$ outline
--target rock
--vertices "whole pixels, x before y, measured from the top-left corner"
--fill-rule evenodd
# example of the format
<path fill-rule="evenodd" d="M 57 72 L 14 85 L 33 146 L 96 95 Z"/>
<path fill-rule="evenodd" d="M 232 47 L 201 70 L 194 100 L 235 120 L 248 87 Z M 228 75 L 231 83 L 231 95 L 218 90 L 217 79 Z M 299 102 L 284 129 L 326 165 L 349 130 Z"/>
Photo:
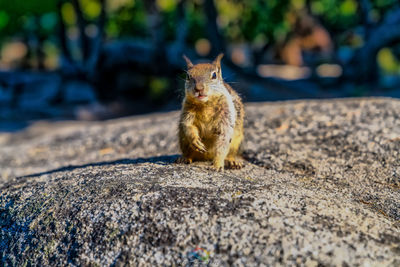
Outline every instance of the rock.
<path fill-rule="evenodd" d="M 20 132 L 12 134 L 0 134 L 0 227 L 0 258 L 3 265 L 160 265 L 187 265 L 191 264 L 216 266 L 293 265 L 375 265 L 398 266 L 400 262 L 400 132 L 399 119 L 400 101 L 392 99 L 352 99 L 350 100 L 304 101 L 248 104 L 246 120 L 245 167 L 241 170 L 230 170 L 220 173 L 209 170 L 209 163 L 195 163 L 191 165 L 180 165 L 173 163 L 178 156 L 176 133 L 177 112 L 140 116 L 100 122 L 75 122 L 37 123 Z"/>

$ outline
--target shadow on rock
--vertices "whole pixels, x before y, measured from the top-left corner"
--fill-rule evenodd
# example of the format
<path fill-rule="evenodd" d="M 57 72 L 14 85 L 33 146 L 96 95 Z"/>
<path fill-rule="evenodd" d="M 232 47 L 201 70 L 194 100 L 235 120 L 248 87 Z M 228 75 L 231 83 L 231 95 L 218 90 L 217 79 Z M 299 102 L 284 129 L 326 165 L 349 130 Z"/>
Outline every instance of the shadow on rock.
<path fill-rule="evenodd" d="M 104 161 L 100 162 L 90 163 L 79 165 L 70 165 L 47 171 L 18 177 L 17 179 L 29 178 L 59 172 L 71 171 L 76 169 L 90 167 L 105 166 L 109 165 L 128 164 L 154 163 L 160 164 L 161 165 L 165 165 L 170 164 L 175 162 L 179 155 L 175 154 L 173 155 L 169 155 L 153 157 L 144 158 L 130 159 L 126 158 L 110 161 Z"/>

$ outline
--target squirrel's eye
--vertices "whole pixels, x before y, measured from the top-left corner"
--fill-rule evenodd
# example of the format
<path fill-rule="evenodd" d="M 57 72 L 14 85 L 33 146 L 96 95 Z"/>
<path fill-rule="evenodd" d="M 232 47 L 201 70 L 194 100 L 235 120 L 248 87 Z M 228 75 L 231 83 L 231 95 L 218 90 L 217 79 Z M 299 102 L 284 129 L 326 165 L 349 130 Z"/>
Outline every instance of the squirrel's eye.
<path fill-rule="evenodd" d="M 213 71 L 212 78 L 212 79 L 216 79 L 217 77 L 216 73 L 214 72 Z"/>

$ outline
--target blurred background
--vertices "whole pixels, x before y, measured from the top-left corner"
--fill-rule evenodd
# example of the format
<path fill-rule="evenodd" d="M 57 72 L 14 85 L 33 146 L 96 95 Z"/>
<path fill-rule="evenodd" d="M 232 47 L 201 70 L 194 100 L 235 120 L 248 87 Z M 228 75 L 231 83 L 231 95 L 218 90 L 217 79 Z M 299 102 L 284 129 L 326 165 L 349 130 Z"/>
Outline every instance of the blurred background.
<path fill-rule="evenodd" d="M 241 94 L 245 101 L 264 101 L 306 98 L 320 98 L 366 96 L 385 96 L 400 97 L 400 5 L 398 0 L 147 0 L 0 0 L 0 131 L 13 131 L 21 129 L 33 121 L 42 119 L 59 120 L 67 119 L 90 120 L 106 119 L 133 114 L 179 109 L 182 97 L 185 65 L 181 54 L 186 53 L 194 62 L 212 60 L 219 52 L 224 52 L 223 67 L 223 76 Z"/>

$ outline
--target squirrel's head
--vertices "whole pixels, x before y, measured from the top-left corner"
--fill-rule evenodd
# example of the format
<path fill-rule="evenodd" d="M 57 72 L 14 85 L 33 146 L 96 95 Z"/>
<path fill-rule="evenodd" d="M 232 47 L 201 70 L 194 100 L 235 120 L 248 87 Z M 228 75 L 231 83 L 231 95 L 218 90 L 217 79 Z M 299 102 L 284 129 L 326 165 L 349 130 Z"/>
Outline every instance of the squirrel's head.
<path fill-rule="evenodd" d="M 185 92 L 187 97 L 191 97 L 197 101 L 206 102 L 210 96 L 220 93 L 221 88 L 223 88 L 223 82 L 221 70 L 221 66 L 220 62 L 223 55 L 221 52 L 212 63 L 206 63 L 198 64 L 194 65 L 185 55 L 183 57 L 187 64 L 187 76 L 185 84 Z"/>

